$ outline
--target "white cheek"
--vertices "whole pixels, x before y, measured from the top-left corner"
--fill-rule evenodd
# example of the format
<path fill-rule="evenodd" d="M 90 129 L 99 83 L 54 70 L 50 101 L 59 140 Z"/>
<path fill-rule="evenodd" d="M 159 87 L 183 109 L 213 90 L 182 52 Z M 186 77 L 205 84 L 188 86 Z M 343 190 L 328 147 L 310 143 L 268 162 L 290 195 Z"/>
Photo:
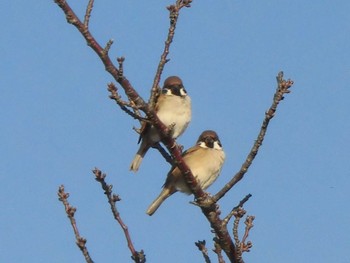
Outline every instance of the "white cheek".
<path fill-rule="evenodd" d="M 221 150 L 222 148 L 218 142 L 216 140 L 214 143 L 214 147 L 213 148 L 217 150 Z"/>
<path fill-rule="evenodd" d="M 180 92 L 181 96 L 185 96 L 188 94 L 183 90 L 185 89 L 180 89 Z"/>
<path fill-rule="evenodd" d="M 199 146 L 203 148 L 208 148 L 205 143 L 206 142 L 201 142 L 200 141 Z"/>

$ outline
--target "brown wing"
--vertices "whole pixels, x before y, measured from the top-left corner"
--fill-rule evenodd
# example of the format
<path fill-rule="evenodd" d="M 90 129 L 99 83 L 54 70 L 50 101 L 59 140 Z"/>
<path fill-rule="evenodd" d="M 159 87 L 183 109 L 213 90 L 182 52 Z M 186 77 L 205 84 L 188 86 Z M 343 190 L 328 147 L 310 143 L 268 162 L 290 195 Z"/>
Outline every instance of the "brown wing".
<path fill-rule="evenodd" d="M 140 129 L 140 136 L 138 142 L 139 143 L 140 143 L 144 134 L 146 134 L 151 126 L 152 125 L 148 122 L 142 122 Z M 156 97 L 155 111 L 157 114 L 158 110 L 158 102 L 159 96 L 159 92 L 158 90 Z"/>

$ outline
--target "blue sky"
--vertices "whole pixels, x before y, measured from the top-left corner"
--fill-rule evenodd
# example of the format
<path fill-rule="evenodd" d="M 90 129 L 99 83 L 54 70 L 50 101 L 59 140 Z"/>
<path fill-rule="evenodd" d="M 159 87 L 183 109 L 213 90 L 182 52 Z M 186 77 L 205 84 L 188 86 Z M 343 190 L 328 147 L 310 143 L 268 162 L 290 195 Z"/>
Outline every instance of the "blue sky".
<path fill-rule="evenodd" d="M 204 129 L 214 129 L 219 133 L 227 157 L 221 176 L 208 190 L 215 194 L 239 169 L 257 136 L 265 111 L 269 107 L 276 86 L 275 77 L 280 70 L 295 81 L 291 94 L 287 95 L 271 123 L 262 148 L 246 176 L 220 203 L 223 216 L 248 193 L 254 195 L 245 206 L 248 214 L 257 216 L 249 239 L 253 242 L 252 251 L 244 255 L 246 262 L 334 262 L 341 263 L 350 262 L 350 226 L 349 196 L 350 174 L 349 150 L 350 44 L 350 1 L 312 1 L 198 1 L 194 0 L 192 7 L 182 11 L 164 75 L 180 75 L 193 102 L 193 120 L 185 134 L 177 140 L 186 148 L 191 147 Z M 78 208 L 76 217 L 81 235 L 88 239 L 87 245 L 95 262 L 117 261 L 130 263 L 130 255 L 120 228 L 113 219 L 100 186 L 94 180 L 91 171 L 95 166 L 108 174 L 107 180 L 123 200 L 117 205 L 131 232 L 136 250 L 144 249 L 149 262 L 186 262 L 204 262 L 193 242 L 205 239 L 210 249 L 212 237 L 208 223 L 197 208 L 189 204 L 192 198 L 178 193 L 167 200 L 153 217 L 146 216 L 145 210 L 160 190 L 169 167 L 155 150 L 148 153 L 137 175 L 128 172 L 128 167 L 137 149 L 137 135 L 131 128 L 139 124 L 127 116 L 109 99 L 106 84 L 112 80 L 93 51 L 88 48 L 77 30 L 67 23 L 61 10 L 51 1 L 26 1 L 12 0 L 2 4 L 0 15 L 1 28 L 0 57 L 1 124 L 0 137 L 1 170 L 0 262 L 85 262 L 75 243 L 72 231 L 61 204 L 57 199 L 57 187 L 63 183 L 70 194 L 70 203 Z M 147 100 L 168 28 L 168 14 L 165 8 L 171 1 L 106 1 L 96 1 L 90 24 L 92 32 L 102 45 L 112 38 L 115 42 L 110 53 L 112 57 L 125 56 L 125 74 L 142 96 Z M 82 18 L 87 1 L 71 1 L 71 5 Z"/>

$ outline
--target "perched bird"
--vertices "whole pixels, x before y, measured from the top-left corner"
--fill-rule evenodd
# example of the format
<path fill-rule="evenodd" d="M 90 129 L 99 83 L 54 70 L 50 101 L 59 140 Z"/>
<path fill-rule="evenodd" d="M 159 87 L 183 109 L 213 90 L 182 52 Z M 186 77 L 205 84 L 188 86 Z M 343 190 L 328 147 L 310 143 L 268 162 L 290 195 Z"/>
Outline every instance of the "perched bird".
<path fill-rule="evenodd" d="M 215 131 L 209 130 L 205 130 L 199 137 L 195 146 L 192 147 L 183 153 L 183 159 L 200 185 L 203 190 L 209 187 L 217 178 L 220 172 L 225 159 L 225 155 L 218 136 Z M 178 191 L 188 194 L 192 194 L 181 172 L 177 166 L 173 166 L 168 174 L 164 185 L 160 194 L 149 207 L 146 213 L 149 215 L 153 215 L 166 198 Z"/>
<path fill-rule="evenodd" d="M 155 107 L 155 111 L 158 117 L 166 126 L 171 127 L 171 136 L 175 139 L 183 133 L 187 127 L 191 119 L 191 100 L 186 91 L 180 78 L 176 76 L 170 76 L 165 81 L 161 93 L 158 98 Z M 148 123 L 145 123 L 141 128 L 141 132 L 139 142 L 141 141 L 141 145 L 130 166 L 130 170 L 135 172 L 138 170 L 142 160 L 149 148 L 160 141 L 160 137 L 155 127 Z"/>

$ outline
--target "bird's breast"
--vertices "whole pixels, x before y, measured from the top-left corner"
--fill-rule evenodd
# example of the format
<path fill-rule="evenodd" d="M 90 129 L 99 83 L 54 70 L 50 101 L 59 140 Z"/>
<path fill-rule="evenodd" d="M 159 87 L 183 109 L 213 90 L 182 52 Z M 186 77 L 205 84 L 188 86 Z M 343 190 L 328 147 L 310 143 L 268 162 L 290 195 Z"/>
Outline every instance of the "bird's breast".
<path fill-rule="evenodd" d="M 184 97 L 174 96 L 167 96 L 164 100 L 160 102 L 157 114 L 159 118 L 166 126 L 171 126 L 169 125 L 176 124 L 173 128 L 173 137 L 176 138 L 182 134 L 187 127 L 191 119 L 191 102 L 188 96 Z"/>

